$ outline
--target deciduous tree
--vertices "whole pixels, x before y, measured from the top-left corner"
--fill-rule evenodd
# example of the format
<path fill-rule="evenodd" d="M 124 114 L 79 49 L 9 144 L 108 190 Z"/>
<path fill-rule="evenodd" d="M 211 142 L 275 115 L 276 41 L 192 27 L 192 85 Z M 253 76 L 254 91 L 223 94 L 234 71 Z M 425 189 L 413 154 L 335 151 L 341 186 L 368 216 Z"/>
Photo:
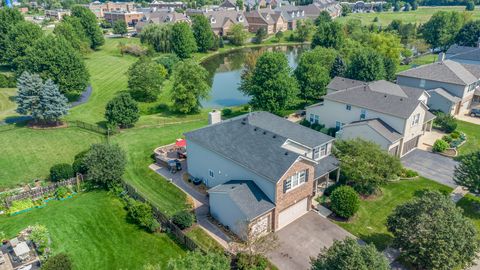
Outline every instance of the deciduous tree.
<path fill-rule="evenodd" d="M 297 26 L 294 32 L 294 36 L 296 40 L 300 42 L 304 42 L 308 40 L 310 37 L 314 27 L 312 21 L 308 19 L 304 19 L 306 20 L 298 20 L 297 22 Z"/>
<path fill-rule="evenodd" d="M 471 192 L 479 194 L 480 190 L 480 151 L 475 151 L 462 156 L 459 163 L 456 167 L 454 173 L 454 180 L 457 184 L 468 188 Z"/>
<path fill-rule="evenodd" d="M 164 53 L 168 53 L 172 52 L 171 36 L 172 30 L 172 24 L 147 24 L 142 30 L 140 34 L 140 40 L 142 44 L 146 44 L 152 47 L 155 51 Z"/>
<path fill-rule="evenodd" d="M 57 37 L 62 37 L 69 42 L 74 49 L 82 53 L 86 53 L 90 51 L 90 40 L 87 36 L 84 30 L 79 18 L 69 16 L 65 16 L 60 23 L 55 26 L 54 33 Z"/>
<path fill-rule="evenodd" d="M 197 15 L 192 17 L 192 29 L 195 39 L 198 51 L 202 52 L 206 52 L 214 46 L 215 39 L 214 38 L 214 34 L 211 28 L 209 20 L 205 16 L 201 15 Z"/>
<path fill-rule="evenodd" d="M 50 257 L 43 263 L 42 264 L 42 270 L 69 270 L 73 269 L 73 265 L 71 260 L 69 256 L 67 254 L 63 253 L 59 253 Z"/>
<path fill-rule="evenodd" d="M 332 20 L 331 16 L 328 11 L 324 10 L 322 10 L 317 18 L 315 19 L 314 24 L 317 26 L 319 26 L 325 23 L 329 23 L 333 21 Z"/>
<path fill-rule="evenodd" d="M 118 34 L 122 36 L 122 37 L 126 34 L 128 33 L 127 24 L 122 20 L 118 20 L 114 22 L 113 27 L 113 32 L 114 34 Z"/>
<path fill-rule="evenodd" d="M 232 26 L 227 34 L 228 40 L 234 45 L 238 46 L 242 46 L 245 42 L 248 36 L 248 34 L 245 30 L 243 24 L 242 24 L 239 23 Z"/>
<path fill-rule="evenodd" d="M 129 91 L 131 95 L 134 99 L 138 101 L 151 102 L 156 100 L 159 93 L 160 93 L 162 84 L 165 79 L 167 75 L 167 70 L 163 66 L 156 63 L 149 58 L 145 57 L 142 57 L 130 67 L 128 73 L 128 85 Z"/>
<path fill-rule="evenodd" d="M 125 153 L 118 145 L 103 143 L 101 144 L 93 144 L 83 159 L 84 164 L 87 170 L 87 180 L 99 185 L 104 188 L 109 189 L 114 187 L 121 183 L 122 177 L 124 173 L 126 164 L 126 157 Z"/>
<path fill-rule="evenodd" d="M 208 72 L 201 66 L 193 60 L 186 60 L 178 63 L 176 66 L 173 73 L 173 85 L 172 98 L 174 105 L 173 104 L 174 109 L 182 113 L 190 113 L 198 111 L 201 106 L 200 101 L 208 97 L 210 89 L 210 87 L 207 82 L 208 78 Z"/>
<path fill-rule="evenodd" d="M 469 219 L 463 216 L 463 211 L 454 204 L 449 197 L 437 191 L 426 191 L 422 196 L 397 207 L 387 219 L 387 225 L 388 231 L 394 235 L 393 245 L 400 249 L 400 255 L 404 261 L 418 269 L 453 269 L 457 268 L 462 269 L 471 265 L 479 249 L 479 244 L 475 227 Z"/>
<path fill-rule="evenodd" d="M 370 244 L 366 245 L 360 245 L 357 240 L 351 238 L 347 238 L 343 241 L 335 240 L 333 244 L 330 248 L 323 248 L 317 258 L 311 260 L 312 270 L 368 270 L 372 269 L 381 270 L 386 270 L 390 269 L 387 259 L 382 254 L 378 252 L 374 245 Z"/>
<path fill-rule="evenodd" d="M 123 93 L 113 98 L 113 99 L 108 102 L 106 106 L 105 117 L 107 121 L 110 125 L 116 126 L 120 126 L 122 128 L 132 127 L 139 119 L 139 110 L 137 104 L 133 99 L 128 93 Z"/>
<path fill-rule="evenodd" d="M 77 5 L 77 6 L 72 7 L 71 12 L 71 16 L 79 19 L 82 26 L 86 34 L 90 41 L 90 45 L 92 49 L 96 49 L 105 43 L 102 31 L 97 23 L 97 19 L 94 13 L 84 6 Z"/>
<path fill-rule="evenodd" d="M 18 65 L 19 58 L 25 56 L 26 49 L 29 47 L 38 39 L 43 36 L 43 32 L 41 28 L 37 25 L 30 22 L 23 21 L 16 24 L 6 35 L 4 42 L 5 46 L 3 51 L 0 55 L 3 55 L 1 60 L 12 65 L 15 69 Z"/>
<path fill-rule="evenodd" d="M 330 77 L 333 78 L 337 76 L 345 76 L 346 71 L 347 67 L 345 62 L 341 56 L 339 55 L 337 55 L 332 65 L 330 72 Z"/>
<path fill-rule="evenodd" d="M 456 36 L 455 41 L 458 45 L 475 47 L 479 41 L 480 33 L 480 20 L 476 20 L 474 21 L 470 21 L 465 24 L 460 30 Z"/>
<path fill-rule="evenodd" d="M 241 88 L 244 93 L 252 97 L 250 104 L 256 109 L 260 109 L 272 112 L 279 112 L 294 104 L 295 98 L 299 92 L 297 83 L 294 77 L 292 76 L 290 67 L 284 54 L 277 52 L 267 52 L 258 58 L 254 69 L 250 77 L 247 79 L 242 80 Z"/>
<path fill-rule="evenodd" d="M 195 38 L 191 30 L 189 25 L 185 22 L 178 22 L 173 25 L 170 37 L 171 39 L 171 44 L 173 52 L 180 58 L 184 59 L 190 57 L 193 52 L 197 51 L 197 48 Z"/>
<path fill-rule="evenodd" d="M 343 29 L 341 24 L 337 22 L 330 22 L 328 23 L 324 23 L 318 26 L 315 34 L 314 34 L 311 46 L 314 48 L 318 46 L 333 48 L 337 49 L 343 46 L 343 42 L 345 38 L 344 35 Z"/>
<path fill-rule="evenodd" d="M 431 17 L 429 21 L 422 26 L 420 30 L 423 38 L 433 48 L 439 48 L 445 50 L 453 43 L 455 37 L 463 25 L 464 21 L 460 13 L 454 12 L 438 11 Z"/>
<path fill-rule="evenodd" d="M 373 81 L 383 79 L 385 78 L 385 72 L 383 58 L 378 52 L 373 49 L 369 48 L 363 48 L 358 50 L 353 54 L 348 66 L 346 74 L 349 78 L 358 80 L 367 81 Z"/>

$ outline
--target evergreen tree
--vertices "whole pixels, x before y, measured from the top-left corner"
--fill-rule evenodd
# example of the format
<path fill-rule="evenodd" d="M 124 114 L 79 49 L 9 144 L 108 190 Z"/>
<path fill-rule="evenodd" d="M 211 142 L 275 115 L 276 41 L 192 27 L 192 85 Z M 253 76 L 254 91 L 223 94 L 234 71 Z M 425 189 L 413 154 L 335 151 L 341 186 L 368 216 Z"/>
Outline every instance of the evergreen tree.
<path fill-rule="evenodd" d="M 44 84 L 40 97 L 40 101 L 42 117 L 44 121 L 49 122 L 57 122 L 60 117 L 67 114 L 69 109 L 68 102 L 67 98 L 60 93 L 58 86 L 54 84 L 52 80 L 48 79 Z"/>
<path fill-rule="evenodd" d="M 197 47 L 195 39 L 189 25 L 185 22 L 178 22 L 173 25 L 172 29 L 171 38 L 171 44 L 173 51 L 178 57 L 182 59 L 189 58 L 191 54 L 197 51 Z"/>
<path fill-rule="evenodd" d="M 43 82 L 39 75 L 35 74 L 31 74 L 28 72 L 23 72 L 17 81 L 18 95 L 17 93 L 16 99 L 17 107 L 16 112 L 22 115 L 29 115 L 33 117 L 36 121 L 40 118 L 42 111 L 40 101 L 40 97 L 43 86 Z"/>
<path fill-rule="evenodd" d="M 214 46 L 214 34 L 211 28 L 209 20 L 205 16 L 201 15 L 195 15 L 192 19 L 192 29 L 198 49 L 198 51 L 202 52 L 206 52 Z"/>
<path fill-rule="evenodd" d="M 469 11 L 473 11 L 475 9 L 475 5 L 474 1 L 470 0 L 468 2 L 467 0 L 466 6 L 466 10 Z"/>
<path fill-rule="evenodd" d="M 92 49 L 96 49 L 105 43 L 102 31 L 97 23 L 97 19 L 94 13 L 86 7 L 82 6 L 74 6 L 71 10 L 71 16 L 78 18 L 87 36 L 90 40 L 90 45 Z"/>
<path fill-rule="evenodd" d="M 396 78 L 396 67 L 397 69 L 396 63 L 390 58 L 386 58 L 386 57 L 382 60 L 384 61 L 385 79 L 389 81 L 394 81 Z"/>
<path fill-rule="evenodd" d="M 117 96 L 108 102 L 105 113 L 105 117 L 107 121 L 110 125 L 119 126 L 122 128 L 132 127 L 139 119 L 139 110 L 137 104 L 129 94 L 124 93 Z"/>
<path fill-rule="evenodd" d="M 345 62 L 341 56 L 337 55 L 332 65 L 332 67 L 330 71 L 330 77 L 333 78 L 337 76 L 345 76 L 346 71 L 347 67 Z"/>
<path fill-rule="evenodd" d="M 264 40 L 267 35 L 267 33 L 264 27 L 260 27 L 257 31 L 254 39 L 254 43 L 258 44 L 262 43 L 263 39 Z"/>

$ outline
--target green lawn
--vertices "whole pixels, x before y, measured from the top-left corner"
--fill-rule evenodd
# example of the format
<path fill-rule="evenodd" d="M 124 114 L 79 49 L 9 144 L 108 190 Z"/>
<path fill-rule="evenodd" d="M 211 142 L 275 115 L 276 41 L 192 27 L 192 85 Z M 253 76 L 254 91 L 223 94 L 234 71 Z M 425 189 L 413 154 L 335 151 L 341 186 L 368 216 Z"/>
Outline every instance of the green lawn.
<path fill-rule="evenodd" d="M 457 120 L 457 124 L 458 122 L 457 130 L 458 130 L 465 133 L 467 137 L 467 140 L 464 145 L 463 145 L 458 149 L 459 151 L 459 155 L 463 155 L 468 153 L 471 152 L 480 150 L 480 126 L 472 123 Z"/>
<path fill-rule="evenodd" d="M 480 198 L 475 196 L 471 194 L 468 194 L 460 200 L 457 204 L 457 206 L 461 207 L 464 211 L 464 215 L 471 219 L 475 225 L 476 227 L 478 232 L 480 232 Z M 478 236 L 480 239 L 480 234 Z"/>
<path fill-rule="evenodd" d="M 408 65 L 402 65 L 398 66 L 397 71 L 397 72 L 401 72 L 417 66 L 428 64 L 430 64 L 436 62 L 437 60 L 438 55 L 436 54 L 428 54 L 413 59 L 413 61 Z"/>
<path fill-rule="evenodd" d="M 422 24 L 428 21 L 432 15 L 436 12 L 441 11 L 454 11 L 465 12 L 469 14 L 473 19 L 480 19 L 480 12 L 478 8 L 471 12 L 465 11 L 465 6 L 442 6 L 440 7 L 419 7 L 416 11 L 402 12 L 392 12 L 370 13 L 352 13 L 345 17 L 339 17 L 337 20 L 340 22 L 345 22 L 350 19 L 360 19 L 363 25 L 368 25 L 372 24 L 375 17 L 378 17 L 379 21 L 376 24 L 384 26 L 389 25 L 391 21 L 395 19 L 399 19 L 406 23 L 411 23 Z"/>
<path fill-rule="evenodd" d="M 0 88 L 0 121 L 1 121 L 10 116 L 12 116 L 16 115 L 15 111 L 16 105 L 13 99 L 13 98 L 16 94 L 16 89 L 12 88 Z"/>
<path fill-rule="evenodd" d="M 72 257 L 75 269 L 143 269 L 144 264 L 159 264 L 163 269 L 170 258 L 183 255 L 185 251 L 174 242 L 165 234 L 149 234 L 135 225 L 127 222 L 126 213 L 120 200 L 104 192 L 92 192 L 81 194 L 73 198 L 62 202 L 56 201 L 50 201 L 45 208 L 33 210 L 29 212 L 12 217 L 0 216 L 0 230 L 5 232 L 8 237 L 13 237 L 21 230 L 30 225 L 39 224 L 46 225 L 51 235 L 53 253 L 64 252 Z"/>
<path fill-rule="evenodd" d="M 92 94 L 88 102 L 72 109 L 66 119 L 71 119 L 80 120 L 91 123 L 97 123 L 104 120 L 104 110 L 107 102 L 115 96 L 118 92 L 127 90 L 127 77 L 126 73 L 131 64 L 137 61 L 135 57 L 128 55 L 122 56 L 117 46 L 119 42 L 134 43 L 139 43 L 139 39 L 135 38 L 126 39 L 126 38 L 119 39 L 115 38 L 106 38 L 105 43 L 100 50 L 94 52 L 86 56 L 86 64 L 91 77 L 90 79 L 93 90 Z"/>
<path fill-rule="evenodd" d="M 43 130 L 36 130 L 28 128 L 13 128 L 0 131 L 0 190 L 4 188 L 28 182 L 38 178 L 44 178 L 48 176 L 50 167 L 58 163 L 69 163 L 73 162 L 73 157 L 78 153 L 87 149 L 93 143 L 101 142 L 104 137 L 96 133 L 91 132 L 76 128 L 63 128 Z"/>
<path fill-rule="evenodd" d="M 214 251 L 215 252 L 222 252 L 224 251 L 223 247 L 212 238 L 201 228 L 197 226 L 196 226 L 192 228 L 186 233 L 193 241 L 194 241 L 203 248 L 203 250 L 210 252 Z"/>
<path fill-rule="evenodd" d="M 420 178 L 416 180 L 404 180 L 390 183 L 381 189 L 383 193 L 380 197 L 374 199 L 361 201 L 360 208 L 355 217 L 349 222 L 335 222 L 339 225 L 356 236 L 369 243 L 373 243 L 379 250 L 383 250 L 389 245 L 392 240 L 392 235 L 386 230 L 386 221 L 389 214 L 393 211 L 395 207 L 408 201 L 419 195 L 419 192 L 425 189 L 444 191 L 450 193 L 452 189 L 425 178 Z"/>
<path fill-rule="evenodd" d="M 128 162 L 125 176 L 125 180 L 134 186 L 142 193 L 150 199 L 153 203 L 167 214 L 171 215 L 178 211 L 186 208 L 186 197 L 183 192 L 173 185 L 148 168 L 148 166 L 154 162 L 151 156 L 156 147 L 172 143 L 177 138 L 181 138 L 184 132 L 201 127 L 207 124 L 204 121 L 181 124 L 169 125 L 162 127 L 138 128 L 130 129 L 112 137 L 111 141 L 118 144 L 126 151 L 128 158 Z"/>

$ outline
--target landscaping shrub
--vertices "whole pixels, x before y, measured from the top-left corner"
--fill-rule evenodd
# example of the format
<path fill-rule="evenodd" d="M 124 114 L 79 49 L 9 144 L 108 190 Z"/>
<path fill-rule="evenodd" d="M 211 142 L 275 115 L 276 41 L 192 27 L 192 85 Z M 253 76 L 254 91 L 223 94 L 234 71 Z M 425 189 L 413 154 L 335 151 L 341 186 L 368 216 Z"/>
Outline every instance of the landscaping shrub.
<path fill-rule="evenodd" d="M 449 146 L 449 145 L 446 141 L 439 139 L 437 139 L 434 144 L 432 150 L 435 152 L 444 152 Z"/>
<path fill-rule="evenodd" d="M 55 255 L 48 258 L 42 265 L 42 270 L 69 270 L 73 268 L 71 259 L 67 254 L 63 253 L 60 253 Z"/>
<path fill-rule="evenodd" d="M 51 181 L 56 182 L 74 177 L 74 172 L 72 166 L 72 165 L 65 163 L 60 163 L 62 164 L 57 164 L 51 167 L 50 170 L 50 177 Z"/>
<path fill-rule="evenodd" d="M 434 121 L 434 124 L 439 128 L 447 133 L 449 133 L 453 132 L 457 128 L 457 124 L 456 120 L 453 116 L 440 112 L 438 112 Z"/>
<path fill-rule="evenodd" d="M 263 256 L 259 254 L 253 255 L 245 253 L 238 253 L 236 259 L 236 265 L 238 270 L 263 270 L 267 269 L 268 265 L 268 260 Z"/>
<path fill-rule="evenodd" d="M 16 81 L 14 76 L 9 76 L 5 74 L 0 74 L 0 88 L 15 88 L 16 86 Z"/>
<path fill-rule="evenodd" d="M 34 242 L 36 247 L 40 254 L 43 254 L 50 245 L 50 237 L 48 229 L 43 225 L 38 225 L 38 224 L 31 227 L 31 232 L 29 236 L 29 239 Z"/>
<path fill-rule="evenodd" d="M 169 76 L 170 75 L 171 75 L 173 71 L 173 69 L 176 63 L 177 63 L 181 60 L 174 54 L 167 54 L 162 56 L 157 59 L 156 60 L 157 63 L 163 65 L 167 71 Z"/>
<path fill-rule="evenodd" d="M 451 139 L 452 138 L 453 139 L 457 139 L 461 137 L 461 133 L 458 131 L 456 130 L 454 131 L 450 134 Z"/>
<path fill-rule="evenodd" d="M 308 120 L 304 119 L 299 123 L 303 126 L 308 127 L 312 126 L 311 125 L 311 124 Z"/>
<path fill-rule="evenodd" d="M 340 183 L 336 183 L 334 184 L 329 186 L 324 190 L 323 194 L 326 196 L 330 196 L 333 191 L 339 187 L 342 186 Z"/>
<path fill-rule="evenodd" d="M 442 137 L 442 141 L 443 140 L 448 143 L 451 143 L 453 139 L 454 138 L 449 135 L 445 135 Z"/>
<path fill-rule="evenodd" d="M 66 198 L 70 193 L 70 191 L 67 187 L 63 186 L 64 187 L 60 187 L 56 189 L 55 193 L 55 197 L 58 199 Z"/>
<path fill-rule="evenodd" d="M 406 178 L 412 178 L 418 176 L 418 173 L 416 171 L 404 168 L 402 172 L 402 176 Z"/>
<path fill-rule="evenodd" d="M 333 191 L 330 197 L 332 210 L 336 215 L 347 219 L 351 217 L 358 211 L 360 204 L 360 200 L 358 195 L 356 191 L 352 187 L 348 186 L 341 186 Z"/>
<path fill-rule="evenodd" d="M 87 168 L 84 162 L 84 158 L 88 152 L 88 150 L 85 150 L 75 155 L 73 165 L 72 163 L 72 168 L 75 174 L 77 173 L 84 174 L 87 172 Z"/>
<path fill-rule="evenodd" d="M 181 211 L 175 214 L 172 218 L 173 223 L 177 225 L 181 230 L 188 228 L 192 226 L 195 220 L 195 218 L 193 214 L 188 211 L 184 210 L 185 211 Z"/>
<path fill-rule="evenodd" d="M 122 44 L 124 45 L 120 45 L 120 52 L 123 56 L 123 54 L 128 54 L 139 57 L 147 54 L 147 49 L 146 49 L 139 45 L 135 44 Z"/>
<path fill-rule="evenodd" d="M 228 108 L 226 108 L 222 110 L 222 115 L 225 116 L 230 116 L 232 114 L 232 110 Z"/>
<path fill-rule="evenodd" d="M 135 199 L 129 198 L 127 200 L 127 206 L 126 206 L 128 213 L 129 218 L 137 224 L 150 232 L 154 232 L 160 228 L 160 224 L 154 219 L 152 207 L 149 204 L 134 200 Z"/>

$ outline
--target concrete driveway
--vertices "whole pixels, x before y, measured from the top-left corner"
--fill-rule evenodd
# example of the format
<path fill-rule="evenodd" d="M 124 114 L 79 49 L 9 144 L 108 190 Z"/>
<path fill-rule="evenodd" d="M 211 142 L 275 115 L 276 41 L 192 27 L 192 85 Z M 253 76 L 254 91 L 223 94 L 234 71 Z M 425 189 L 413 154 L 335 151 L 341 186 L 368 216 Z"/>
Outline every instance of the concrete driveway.
<path fill-rule="evenodd" d="M 348 236 L 355 237 L 351 234 L 327 219 L 312 211 L 311 211 L 276 233 L 279 239 L 279 247 L 268 254 L 269 259 L 281 270 L 291 269 L 300 270 L 310 269 L 310 257 L 317 257 L 323 247 L 330 247 L 334 240 L 342 240 Z"/>
<path fill-rule="evenodd" d="M 417 171 L 420 175 L 445 185 L 455 188 L 457 185 L 453 180 L 453 176 L 454 168 L 458 163 L 451 158 L 443 156 L 442 155 L 418 149 L 416 149 L 400 159 L 404 166 L 410 169 Z"/>

